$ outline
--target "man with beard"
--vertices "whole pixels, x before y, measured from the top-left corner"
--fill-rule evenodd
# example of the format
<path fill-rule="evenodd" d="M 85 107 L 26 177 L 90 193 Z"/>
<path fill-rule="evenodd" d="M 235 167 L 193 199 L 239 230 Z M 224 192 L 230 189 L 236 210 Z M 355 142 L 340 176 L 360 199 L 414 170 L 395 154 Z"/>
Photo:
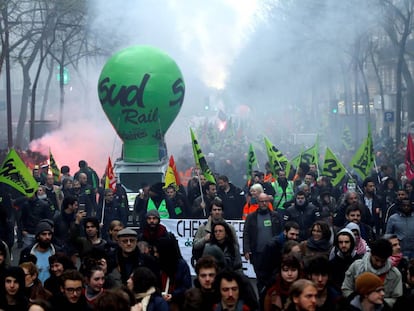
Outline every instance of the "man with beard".
<path fill-rule="evenodd" d="M 214 306 L 214 311 L 235 310 L 233 311 L 252 310 L 241 298 L 247 296 L 243 293 L 245 289 L 242 281 L 240 276 L 235 272 L 228 271 L 224 271 L 218 274 L 215 281 L 216 291 L 220 293 L 220 300 L 218 304 Z"/>
<path fill-rule="evenodd" d="M 363 223 L 367 223 L 367 221 L 370 221 L 369 216 L 370 218 L 370 213 L 368 209 L 367 209 L 365 205 L 363 205 L 357 192 L 353 191 L 347 191 L 344 196 L 344 202 L 338 207 L 337 212 L 334 218 L 334 225 L 340 228 L 344 227 L 346 223 L 346 212 L 348 207 L 353 206 L 359 206 L 361 210 L 361 220 Z"/>
<path fill-rule="evenodd" d="M 291 201 L 293 199 L 294 195 L 294 186 L 292 181 L 288 181 L 287 177 L 286 176 L 286 172 L 282 170 L 278 171 L 278 176 L 277 180 L 272 183 L 273 188 L 275 189 L 275 193 L 273 206 L 275 210 L 278 208 L 284 209 L 284 206 L 285 202 Z"/>
<path fill-rule="evenodd" d="M 309 280 L 305 279 L 300 279 L 291 284 L 289 295 L 290 301 L 287 306 L 285 310 L 290 311 L 315 311 L 317 306 L 318 291 L 315 283 Z"/>
<path fill-rule="evenodd" d="M 211 205 L 212 200 L 216 197 L 217 193 L 217 191 L 216 184 L 212 182 L 208 181 L 207 181 L 204 186 L 204 193 L 206 194 L 202 194 L 194 200 L 192 207 L 192 217 L 195 218 L 208 218 L 210 214 L 211 211 L 209 209 Z"/>
<path fill-rule="evenodd" d="M 384 213 L 383 218 L 383 220 L 385 228 L 386 228 L 386 226 L 390 217 L 395 214 L 399 212 L 401 205 L 403 200 L 408 199 L 409 199 L 409 196 L 406 190 L 404 189 L 399 189 L 397 192 L 396 197 L 396 201 L 390 205 Z"/>
<path fill-rule="evenodd" d="M 386 208 L 384 202 L 376 194 L 376 190 L 375 179 L 368 177 L 363 182 L 363 190 L 362 201 L 369 213 L 368 218 L 365 223 L 366 223 L 375 229 L 375 233 L 378 235 L 383 232 L 383 221 L 382 216 Z"/>
<path fill-rule="evenodd" d="M 155 245 L 160 238 L 169 238 L 169 233 L 164 225 L 160 224 L 160 216 L 157 210 L 149 210 L 146 215 L 146 222 L 143 228 L 138 240 L 147 242 L 151 247 Z"/>
<path fill-rule="evenodd" d="M 218 188 L 217 194 L 223 202 L 223 206 L 225 211 L 226 219 L 242 219 L 242 215 L 244 204 L 245 206 L 246 201 L 244 193 L 241 189 L 230 183 L 228 177 L 224 175 L 220 175 L 217 180 L 219 189 Z"/>
<path fill-rule="evenodd" d="M 317 207 L 315 206 L 306 199 L 306 194 L 302 191 L 298 191 L 295 197 L 295 204 L 287 208 L 284 215 L 283 219 L 286 223 L 286 221 L 293 221 L 299 224 L 300 230 L 299 237 L 299 241 L 306 240 L 309 236 L 309 232 L 312 225 L 315 221 L 320 219 L 321 217 L 320 213 Z"/>
<path fill-rule="evenodd" d="M 274 211 L 270 211 L 268 207 L 269 200 L 272 199 L 267 194 L 261 193 L 258 198 L 259 208 L 254 212 L 248 215 L 244 225 L 243 238 L 243 250 L 246 260 L 250 261 L 254 268 L 257 279 L 257 285 L 259 296 L 262 296 L 262 291 L 265 285 L 263 281 L 266 275 L 267 271 L 263 269 L 262 260 L 263 262 L 263 253 L 267 242 L 274 236 L 282 232 L 282 220 L 278 213 Z"/>
<path fill-rule="evenodd" d="M 386 227 L 386 234 L 395 234 L 398 238 L 401 244 L 401 248 L 403 255 L 409 258 L 414 258 L 414 219 L 412 211 L 412 205 L 410 200 L 406 199 L 402 201 L 398 214 L 395 214 L 390 217 Z"/>
<path fill-rule="evenodd" d="M 356 244 L 354 235 L 350 229 L 344 228 L 338 232 L 335 238 L 334 242 L 334 246 L 331 251 L 329 258 L 329 263 L 331 270 L 336 272 L 331 275 L 331 281 L 335 288 L 340 291 L 346 272 L 351 264 L 356 260 L 361 258 L 362 256 L 358 255 L 355 249 Z"/>
<path fill-rule="evenodd" d="M 166 189 L 166 192 L 167 196 L 172 203 L 175 213 L 177 216 L 177 218 L 188 218 L 191 213 L 190 208 L 190 206 L 186 196 L 181 192 L 180 193 L 179 187 L 174 184 L 170 184 Z"/>
<path fill-rule="evenodd" d="M 36 241 L 34 245 L 24 248 L 20 255 L 19 265 L 24 262 L 31 261 L 31 257 L 35 256 L 36 260 L 36 265 L 39 271 L 38 279 L 39 278 L 43 285 L 43 282 L 50 277 L 49 267 L 50 269 L 48 258 L 56 253 L 56 247 L 52 244 L 53 228 L 53 222 L 47 219 L 44 219 L 39 222 L 36 227 L 35 236 Z"/>
<path fill-rule="evenodd" d="M 346 272 L 344 281 L 342 285 L 342 292 L 345 297 L 349 297 L 355 290 L 355 281 L 358 276 L 364 272 L 372 272 L 384 280 L 385 301 L 392 307 L 397 298 L 401 296 L 403 292 L 402 279 L 401 275 L 397 268 L 393 267 L 389 258 L 392 254 L 392 245 L 387 239 L 380 239 L 373 242 L 371 246 L 371 252 L 366 253 L 363 258 L 355 261 Z"/>

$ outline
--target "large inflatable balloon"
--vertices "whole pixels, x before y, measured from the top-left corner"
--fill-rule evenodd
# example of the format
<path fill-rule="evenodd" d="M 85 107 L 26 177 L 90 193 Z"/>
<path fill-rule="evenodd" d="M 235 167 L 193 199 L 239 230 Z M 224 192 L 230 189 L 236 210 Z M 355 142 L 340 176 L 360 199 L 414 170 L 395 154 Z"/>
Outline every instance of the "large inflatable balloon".
<path fill-rule="evenodd" d="M 180 70 L 175 61 L 162 51 L 150 46 L 132 46 L 117 53 L 110 58 L 103 68 L 99 78 L 98 91 L 100 102 L 108 118 L 124 143 L 123 150 L 124 160 L 128 162 L 153 162 L 160 160 L 160 150 L 165 147 L 164 135 L 180 111 L 184 99 L 185 89 L 185 84 Z"/>

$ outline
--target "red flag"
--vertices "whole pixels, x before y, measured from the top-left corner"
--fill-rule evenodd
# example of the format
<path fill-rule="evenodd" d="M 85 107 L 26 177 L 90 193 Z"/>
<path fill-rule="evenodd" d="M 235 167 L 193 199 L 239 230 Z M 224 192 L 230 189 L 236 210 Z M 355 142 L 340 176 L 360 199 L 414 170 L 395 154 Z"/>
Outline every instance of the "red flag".
<path fill-rule="evenodd" d="M 181 185 L 180 177 L 178 173 L 174 159 L 172 155 L 171 154 L 169 161 L 169 165 L 172 169 L 173 170 L 176 182 L 176 185 L 179 186 Z"/>
<path fill-rule="evenodd" d="M 409 134 L 408 133 L 407 142 L 406 155 L 405 159 L 406 169 L 406 177 L 409 179 L 407 180 L 412 180 L 414 177 L 414 146 L 411 135 Z"/>
<path fill-rule="evenodd" d="M 116 189 L 116 182 L 110 157 L 108 157 L 108 163 L 106 168 L 106 172 L 105 189 L 112 189 L 115 193 Z"/>

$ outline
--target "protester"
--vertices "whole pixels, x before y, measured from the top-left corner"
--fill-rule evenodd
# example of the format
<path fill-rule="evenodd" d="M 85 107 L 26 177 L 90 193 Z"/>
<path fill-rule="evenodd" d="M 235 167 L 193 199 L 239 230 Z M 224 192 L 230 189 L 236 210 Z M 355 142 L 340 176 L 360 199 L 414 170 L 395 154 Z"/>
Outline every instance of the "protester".
<path fill-rule="evenodd" d="M 280 270 L 279 270 L 277 276 L 276 274 L 275 280 L 266 291 L 266 294 L 264 300 L 264 311 L 283 310 L 289 296 L 290 287 L 293 283 L 295 281 L 301 278 L 301 273 L 302 267 L 301 262 L 299 258 L 293 255 L 284 255 L 281 260 Z"/>
<path fill-rule="evenodd" d="M 169 307 L 168 304 L 161 295 L 160 291 L 157 287 L 158 282 L 156 277 L 153 272 L 149 269 L 145 267 L 140 267 L 135 269 L 128 279 L 127 284 L 128 289 L 133 292 L 137 302 L 139 303 L 143 311 L 169 311 Z"/>

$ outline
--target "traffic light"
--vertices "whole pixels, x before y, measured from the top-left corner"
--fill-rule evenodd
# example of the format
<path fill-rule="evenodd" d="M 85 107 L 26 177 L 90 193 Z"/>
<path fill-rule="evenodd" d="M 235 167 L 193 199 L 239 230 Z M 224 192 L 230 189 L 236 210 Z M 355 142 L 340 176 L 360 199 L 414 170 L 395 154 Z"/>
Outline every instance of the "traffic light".
<path fill-rule="evenodd" d="M 66 66 L 65 68 L 64 66 L 63 71 L 63 84 L 66 85 L 68 84 L 70 80 L 70 76 L 69 71 Z M 57 81 L 60 82 L 60 65 L 58 65 L 57 68 L 58 73 L 57 74 Z"/>
<path fill-rule="evenodd" d="M 206 97 L 204 103 L 204 110 L 206 110 L 206 111 L 210 109 L 210 102 L 209 97 Z"/>
<path fill-rule="evenodd" d="M 338 103 L 336 102 L 331 102 L 330 107 L 330 112 L 333 114 L 337 114 L 338 112 Z"/>

